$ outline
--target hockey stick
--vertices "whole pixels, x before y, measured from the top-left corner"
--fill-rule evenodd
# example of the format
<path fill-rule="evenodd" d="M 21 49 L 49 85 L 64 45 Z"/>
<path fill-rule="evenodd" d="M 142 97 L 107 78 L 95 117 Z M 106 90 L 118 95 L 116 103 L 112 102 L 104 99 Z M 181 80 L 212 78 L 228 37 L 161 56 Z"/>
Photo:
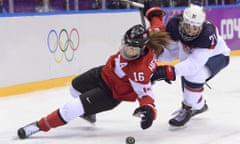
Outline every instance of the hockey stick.
<path fill-rule="evenodd" d="M 144 4 L 136 2 L 135 2 L 128 0 L 119 0 L 119 1 L 127 3 L 134 7 L 139 8 L 140 16 L 142 25 L 146 28 L 146 23 L 144 18 L 143 7 L 144 9 Z"/>
<path fill-rule="evenodd" d="M 128 0 L 119 0 L 121 1 L 129 4 L 134 7 L 139 8 L 144 8 L 144 5 L 141 3 L 135 2 Z"/>

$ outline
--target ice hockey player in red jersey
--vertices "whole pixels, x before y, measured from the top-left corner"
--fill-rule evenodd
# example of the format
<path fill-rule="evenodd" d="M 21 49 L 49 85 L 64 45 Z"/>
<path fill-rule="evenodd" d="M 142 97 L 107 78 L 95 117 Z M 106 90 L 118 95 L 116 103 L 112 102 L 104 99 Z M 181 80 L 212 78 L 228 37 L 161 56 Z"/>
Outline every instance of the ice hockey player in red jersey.
<path fill-rule="evenodd" d="M 194 116 L 207 110 L 208 106 L 204 97 L 204 84 L 212 78 L 229 64 L 229 56 L 230 50 L 221 36 L 219 35 L 217 27 L 213 24 L 206 20 L 206 14 L 202 6 L 195 4 L 191 4 L 185 8 L 182 14 L 173 17 L 169 19 L 165 29 L 162 27 L 162 13 L 163 13 L 156 0 L 144 0 L 144 9 L 146 18 L 150 21 L 150 28 L 157 31 L 162 30 L 166 30 L 169 34 L 171 38 L 170 44 L 165 48 L 158 58 L 159 61 L 170 61 L 178 59 L 180 61 L 174 66 L 168 66 L 171 72 L 174 71 L 176 76 L 180 76 L 183 90 L 182 93 L 183 99 L 181 103 L 181 107 L 169 121 L 170 126 L 183 126 Z M 152 77 L 152 81 L 159 80 L 165 80 L 170 81 L 175 79 L 169 79 L 167 71 L 163 74 L 161 66 Z"/>
<path fill-rule="evenodd" d="M 133 115 L 140 115 L 141 120 L 140 125 L 142 129 L 146 129 L 150 127 L 153 121 L 156 117 L 156 109 L 154 103 L 154 95 L 151 86 L 151 75 L 155 72 L 157 64 L 156 63 L 156 57 L 162 48 L 155 46 L 154 49 L 154 42 L 150 42 L 155 38 L 150 38 L 152 34 L 149 34 L 147 30 L 141 25 L 135 25 L 125 32 L 122 43 L 121 48 L 117 53 L 110 56 L 105 65 L 93 68 L 73 79 L 70 89 L 71 95 L 74 97 L 72 101 L 65 103 L 65 105 L 57 109 L 51 113 L 37 121 L 27 125 L 18 129 L 17 133 L 19 138 L 23 139 L 41 131 L 46 132 L 53 128 L 55 128 L 66 124 L 72 120 L 81 116 L 85 118 L 88 116 L 93 116 L 97 113 L 110 110 L 119 105 L 122 101 L 135 102 L 136 100 L 139 102 L 139 106 L 133 113 Z M 165 47 L 168 42 L 170 36 L 166 33 L 162 33 L 157 36 L 162 42 L 155 45 L 159 44 Z M 153 46 L 153 47 L 147 46 L 149 45 Z M 95 122 L 94 118 L 92 122 Z"/>

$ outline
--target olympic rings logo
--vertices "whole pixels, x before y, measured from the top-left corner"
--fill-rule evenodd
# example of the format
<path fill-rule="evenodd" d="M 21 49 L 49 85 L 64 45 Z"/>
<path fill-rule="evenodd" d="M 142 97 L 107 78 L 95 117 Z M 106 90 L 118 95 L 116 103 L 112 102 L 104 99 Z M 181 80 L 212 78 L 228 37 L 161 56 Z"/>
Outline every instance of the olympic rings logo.
<path fill-rule="evenodd" d="M 61 63 L 65 57 L 65 59 L 67 62 L 71 62 L 72 61 L 74 57 L 75 51 L 77 51 L 79 46 L 80 40 L 80 38 L 78 30 L 76 28 L 72 28 L 70 32 L 70 34 L 66 29 L 62 29 L 59 33 L 59 35 L 55 29 L 50 30 L 48 34 L 47 42 L 49 51 L 53 54 L 54 59 L 56 63 Z M 57 50 L 60 49 L 60 51 Z"/>

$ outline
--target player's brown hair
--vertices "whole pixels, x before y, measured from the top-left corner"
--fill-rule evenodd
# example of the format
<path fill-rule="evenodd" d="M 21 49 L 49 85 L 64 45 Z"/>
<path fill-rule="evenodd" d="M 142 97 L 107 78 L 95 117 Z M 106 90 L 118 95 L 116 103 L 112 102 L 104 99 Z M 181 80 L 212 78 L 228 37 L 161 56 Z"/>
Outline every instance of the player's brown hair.
<path fill-rule="evenodd" d="M 168 32 L 158 31 L 151 31 L 149 32 L 150 40 L 148 44 L 148 46 L 149 46 L 153 49 L 155 54 L 156 54 L 157 58 L 163 51 L 163 48 L 167 46 L 169 43 L 170 37 Z"/>

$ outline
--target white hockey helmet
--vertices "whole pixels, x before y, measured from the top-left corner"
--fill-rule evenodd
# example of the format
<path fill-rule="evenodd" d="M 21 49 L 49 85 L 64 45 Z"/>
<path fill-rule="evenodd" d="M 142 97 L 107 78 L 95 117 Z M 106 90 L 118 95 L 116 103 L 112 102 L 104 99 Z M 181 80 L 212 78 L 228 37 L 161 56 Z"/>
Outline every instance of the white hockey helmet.
<path fill-rule="evenodd" d="M 189 7 L 185 8 L 184 12 L 183 10 L 183 15 L 182 20 L 179 27 L 179 31 L 181 36 L 185 41 L 189 41 L 194 39 L 197 38 L 200 33 L 201 32 L 203 23 L 206 21 L 206 14 L 203 8 L 204 7 L 202 7 L 198 5 L 190 4 Z"/>
<path fill-rule="evenodd" d="M 184 22 L 193 26 L 197 26 L 199 27 L 205 22 L 206 18 L 206 14 L 203 8 L 203 7 L 197 5 L 191 4 L 190 5 L 190 6 L 185 9 L 183 13 L 183 20 Z"/>

